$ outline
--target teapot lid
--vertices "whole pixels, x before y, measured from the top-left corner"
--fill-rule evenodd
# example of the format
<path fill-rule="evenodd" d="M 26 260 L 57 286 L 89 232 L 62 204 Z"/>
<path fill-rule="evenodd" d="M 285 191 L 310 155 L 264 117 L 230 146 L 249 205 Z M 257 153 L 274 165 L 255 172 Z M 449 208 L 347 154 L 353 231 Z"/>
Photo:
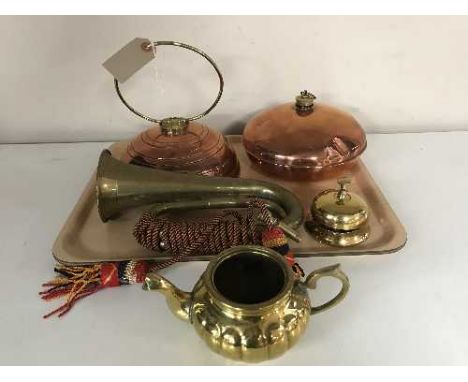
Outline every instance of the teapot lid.
<path fill-rule="evenodd" d="M 338 179 L 339 188 L 326 190 L 317 195 L 312 202 L 311 213 L 316 222 L 327 228 L 334 230 L 349 231 L 357 229 L 363 225 L 367 221 L 368 215 L 368 207 L 364 200 L 356 194 L 349 192 L 347 188 L 351 181 L 349 177 L 343 177 Z"/>
<path fill-rule="evenodd" d="M 315 102 L 316 97 L 305 89 L 296 97 L 295 102 L 283 104 L 264 111 L 254 117 L 248 122 L 243 134 L 243 140 L 247 153 L 259 162 L 265 162 L 279 166 L 291 168 L 320 170 L 326 167 L 337 165 L 355 158 L 361 154 L 366 147 L 366 139 L 364 131 L 357 121 L 350 115 L 336 108 L 323 104 Z"/>

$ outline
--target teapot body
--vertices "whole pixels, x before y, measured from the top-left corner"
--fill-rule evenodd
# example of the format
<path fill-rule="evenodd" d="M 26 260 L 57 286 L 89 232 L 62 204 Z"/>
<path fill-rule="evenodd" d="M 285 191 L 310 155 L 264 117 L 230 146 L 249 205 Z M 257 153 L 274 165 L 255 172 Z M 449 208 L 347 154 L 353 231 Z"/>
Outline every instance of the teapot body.
<path fill-rule="evenodd" d="M 156 290 L 165 295 L 170 309 L 178 317 L 191 323 L 198 334 L 212 350 L 230 359 L 252 363 L 264 361 L 280 356 L 296 343 L 306 328 L 311 315 L 333 306 L 344 298 L 349 288 L 348 278 L 340 269 L 338 265 L 322 268 L 313 272 L 303 281 L 298 279 L 285 259 L 272 249 L 253 245 L 228 248 L 210 262 L 191 292 L 183 292 L 161 276 L 155 273 L 147 275 L 143 287 L 147 290 Z M 339 279 L 342 284 L 341 291 L 327 303 L 316 307 L 311 305 L 307 289 L 315 289 L 317 281 L 323 276 L 331 276 Z"/>
<path fill-rule="evenodd" d="M 213 351 L 231 359 L 247 362 L 260 362 L 280 356 L 296 343 L 308 325 L 311 312 L 311 305 L 306 287 L 301 281 L 295 281 L 288 292 L 287 297 L 276 301 L 267 309 L 246 310 L 241 308 L 236 312 L 229 309 L 223 309 L 214 299 L 204 282 L 205 274 L 197 283 L 193 292 L 193 304 L 191 308 L 190 320 L 199 335 Z"/>

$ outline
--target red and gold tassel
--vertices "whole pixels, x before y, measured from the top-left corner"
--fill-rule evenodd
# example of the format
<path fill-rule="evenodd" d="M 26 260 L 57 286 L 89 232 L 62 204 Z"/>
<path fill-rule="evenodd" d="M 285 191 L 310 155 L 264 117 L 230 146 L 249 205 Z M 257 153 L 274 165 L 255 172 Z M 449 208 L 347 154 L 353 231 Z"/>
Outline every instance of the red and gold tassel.
<path fill-rule="evenodd" d="M 79 300 L 107 287 L 116 287 L 125 284 L 142 283 L 145 277 L 148 269 L 148 263 L 144 261 L 125 261 L 114 263 L 105 263 L 93 265 L 77 266 L 56 265 L 55 271 L 61 275 L 41 286 L 49 288 L 39 293 L 42 299 L 47 301 L 61 297 L 67 296 L 66 302 L 51 312 L 43 316 L 44 319 L 56 314 L 61 317 L 69 311 L 75 304 Z"/>
<path fill-rule="evenodd" d="M 283 255 L 295 273 L 299 278 L 304 276 L 304 272 L 300 265 L 295 261 L 295 257 L 290 249 L 287 238 L 284 232 L 281 228 L 275 226 L 267 229 L 262 233 L 262 242 L 263 246 L 270 248 Z"/>

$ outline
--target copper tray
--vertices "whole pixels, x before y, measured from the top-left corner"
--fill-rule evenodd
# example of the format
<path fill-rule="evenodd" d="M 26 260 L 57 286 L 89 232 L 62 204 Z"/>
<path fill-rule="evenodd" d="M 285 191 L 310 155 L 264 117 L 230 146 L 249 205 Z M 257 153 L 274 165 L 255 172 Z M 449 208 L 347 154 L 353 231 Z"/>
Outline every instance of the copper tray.
<path fill-rule="evenodd" d="M 348 165 L 340 167 L 319 179 L 299 182 L 283 180 L 269 177 L 258 171 L 248 158 L 243 148 L 240 136 L 228 136 L 229 140 L 237 153 L 241 168 L 240 177 L 266 180 L 282 185 L 297 194 L 304 204 L 307 211 L 314 196 L 324 189 L 336 187 L 336 177 L 345 172 L 351 174 L 353 179 L 352 191 L 358 193 L 367 201 L 369 208 L 370 237 L 367 241 L 357 246 L 345 248 L 330 247 L 318 242 L 302 227 L 298 231 L 302 239 L 301 243 L 290 242 L 291 248 L 298 257 L 349 255 L 372 255 L 396 252 L 406 244 L 406 233 L 404 228 L 369 173 L 363 162 L 359 159 Z M 93 175 L 55 241 L 52 252 L 57 261 L 66 264 L 80 264 L 110 261 L 120 261 L 132 259 L 168 259 L 156 253 L 142 248 L 132 236 L 133 226 L 145 207 L 134 209 L 123 214 L 118 220 L 102 223 L 98 215 L 94 190 L 95 176 Z M 114 156 L 122 157 L 126 144 L 124 141 L 113 144 L 110 148 Z M 186 260 L 209 260 L 209 257 L 186 257 Z"/>

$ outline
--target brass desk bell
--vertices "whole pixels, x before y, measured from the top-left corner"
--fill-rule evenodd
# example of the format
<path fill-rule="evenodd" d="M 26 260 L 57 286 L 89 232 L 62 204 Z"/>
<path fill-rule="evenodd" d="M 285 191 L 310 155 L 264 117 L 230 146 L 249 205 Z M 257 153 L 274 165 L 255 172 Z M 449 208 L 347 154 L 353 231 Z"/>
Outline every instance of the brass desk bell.
<path fill-rule="evenodd" d="M 347 187 L 351 182 L 350 177 L 343 177 L 338 179 L 339 189 L 328 189 L 318 194 L 313 200 L 310 211 L 312 217 L 305 224 L 308 231 L 319 241 L 332 246 L 345 247 L 356 245 L 365 241 L 369 235 L 369 227 L 367 223 L 368 217 L 368 207 L 364 200 L 354 193 L 349 192 Z"/>
<path fill-rule="evenodd" d="M 147 121 L 157 123 L 155 126 L 141 133 L 128 143 L 126 152 L 121 160 L 127 163 L 171 171 L 194 173 L 200 175 L 237 177 L 239 172 L 239 164 L 235 153 L 224 136 L 219 132 L 195 121 L 207 115 L 218 103 L 223 93 L 224 81 L 221 73 L 215 62 L 205 53 L 197 48 L 180 42 L 168 41 L 157 41 L 140 47 L 145 50 L 162 45 L 170 45 L 187 49 L 204 57 L 212 66 L 218 76 L 220 85 L 218 94 L 210 107 L 200 114 L 190 117 L 169 117 L 161 119 L 154 118 L 141 113 L 128 104 L 121 92 L 118 79 L 114 80 L 115 89 L 121 101 L 131 112 Z"/>

